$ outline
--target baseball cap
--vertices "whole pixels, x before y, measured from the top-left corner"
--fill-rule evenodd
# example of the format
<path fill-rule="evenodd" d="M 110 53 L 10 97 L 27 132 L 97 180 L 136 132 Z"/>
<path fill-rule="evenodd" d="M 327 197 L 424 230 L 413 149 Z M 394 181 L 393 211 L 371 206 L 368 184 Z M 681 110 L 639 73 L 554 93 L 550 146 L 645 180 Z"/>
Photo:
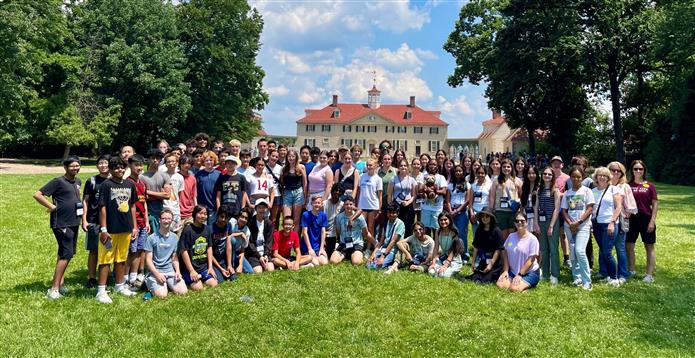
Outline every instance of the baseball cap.
<path fill-rule="evenodd" d="M 556 160 L 561 161 L 559 162 L 564 163 L 562 157 L 560 156 L 555 156 L 553 157 L 552 158 L 550 162 L 551 162 L 551 163 Z"/>
<path fill-rule="evenodd" d="M 225 162 L 230 161 L 234 162 L 238 165 L 240 164 L 240 160 L 235 156 L 230 155 L 225 158 Z"/>
<path fill-rule="evenodd" d="M 338 151 L 349 151 L 349 148 L 345 145 L 340 145 L 338 149 Z"/>
<path fill-rule="evenodd" d="M 260 205 L 265 205 L 266 207 L 270 206 L 268 205 L 268 201 L 265 198 L 261 198 L 256 200 L 255 205 L 256 207 Z"/>

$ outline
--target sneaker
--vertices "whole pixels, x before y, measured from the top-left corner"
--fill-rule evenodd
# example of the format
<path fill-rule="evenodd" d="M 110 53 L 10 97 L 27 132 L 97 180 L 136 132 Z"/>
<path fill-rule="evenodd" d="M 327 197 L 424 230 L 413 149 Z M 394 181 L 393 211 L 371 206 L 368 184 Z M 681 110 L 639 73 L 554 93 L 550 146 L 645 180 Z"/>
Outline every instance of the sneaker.
<path fill-rule="evenodd" d="M 69 293 L 69 289 L 63 286 L 61 286 L 58 291 L 62 296 L 63 294 L 63 296 L 68 294 Z"/>
<path fill-rule="evenodd" d="M 587 283 L 582 285 L 582 288 L 587 291 L 592 291 L 593 285 L 592 287 L 592 283 Z"/>
<path fill-rule="evenodd" d="M 386 275 L 390 275 L 397 271 L 392 267 L 388 268 L 384 273 Z"/>
<path fill-rule="evenodd" d="M 554 286 L 558 284 L 559 282 L 558 278 L 554 277 L 555 276 L 550 276 L 550 280 L 549 278 L 550 284 Z"/>
<path fill-rule="evenodd" d="M 616 288 L 620 287 L 620 281 L 617 279 L 608 279 L 607 284 L 608 285 Z"/>
<path fill-rule="evenodd" d="M 573 285 L 578 286 L 582 286 L 583 283 L 581 279 L 579 278 L 578 278 L 573 281 Z"/>
<path fill-rule="evenodd" d="M 97 287 L 98 283 L 98 281 L 94 278 L 90 278 L 86 284 L 85 283 L 85 288 L 88 289 L 92 289 Z"/>
<path fill-rule="evenodd" d="M 124 286 L 123 288 L 117 291 L 115 291 L 122 295 L 127 297 L 131 297 L 136 295 L 136 293 L 131 290 L 128 286 Z"/>
<path fill-rule="evenodd" d="M 45 295 L 45 298 L 49 300 L 56 300 L 62 297 L 61 292 L 60 294 L 59 290 L 48 289 Z"/>
<path fill-rule="evenodd" d="M 626 283 L 626 279 L 622 277 L 620 277 L 619 279 L 618 277 L 619 284 L 622 285 Z"/>
<path fill-rule="evenodd" d="M 112 302 L 112 300 L 106 291 L 104 291 L 96 295 L 96 300 L 101 303 L 107 304 L 111 304 Z"/>
<path fill-rule="evenodd" d="M 652 275 L 645 275 L 644 279 L 643 277 L 643 282 L 648 283 L 653 283 L 654 281 L 654 279 Z"/>
<path fill-rule="evenodd" d="M 139 288 L 136 284 L 132 283 L 134 284 L 125 284 L 125 287 L 129 289 L 131 291 L 135 293 L 136 293 L 140 290 L 142 286 L 139 286 Z"/>
<path fill-rule="evenodd" d="M 628 278 L 629 278 L 633 277 L 636 273 L 636 271 L 629 271 L 628 274 Z"/>
<path fill-rule="evenodd" d="M 135 291 L 139 291 L 142 287 L 144 283 L 144 277 L 141 279 L 139 275 L 138 278 L 131 284 L 131 288 L 135 288 Z"/>
<path fill-rule="evenodd" d="M 565 259 L 564 265 L 565 267 L 570 268 L 571 268 L 572 264 L 571 266 L 571 262 L 568 258 L 566 261 Z"/>

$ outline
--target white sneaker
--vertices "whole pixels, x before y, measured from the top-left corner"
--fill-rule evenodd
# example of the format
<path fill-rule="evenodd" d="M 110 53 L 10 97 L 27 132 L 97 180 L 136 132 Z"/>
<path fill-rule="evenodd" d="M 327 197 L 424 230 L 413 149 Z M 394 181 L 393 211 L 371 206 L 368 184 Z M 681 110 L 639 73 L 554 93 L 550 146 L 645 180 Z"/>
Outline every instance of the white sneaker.
<path fill-rule="evenodd" d="M 106 291 L 105 291 L 98 293 L 96 296 L 96 300 L 101 303 L 107 304 L 111 304 L 112 302 L 112 300 Z"/>
<path fill-rule="evenodd" d="M 587 283 L 582 285 L 582 288 L 587 291 L 592 291 L 592 289 L 593 287 L 591 283 Z"/>
<path fill-rule="evenodd" d="M 616 288 L 620 287 L 620 281 L 617 279 L 608 279 L 607 284 L 608 285 Z"/>
<path fill-rule="evenodd" d="M 58 290 L 48 289 L 45 295 L 45 298 L 49 300 L 56 300 L 62 297 L 61 293 Z"/>
<path fill-rule="evenodd" d="M 123 288 L 116 292 L 122 295 L 127 297 L 131 297 L 136 295 L 136 293 L 132 291 L 126 286 L 123 287 Z"/>
<path fill-rule="evenodd" d="M 582 286 L 583 283 L 581 279 L 579 278 L 578 278 L 573 281 L 573 285 L 578 286 Z"/>
<path fill-rule="evenodd" d="M 654 279 L 652 275 L 645 275 L 644 279 L 643 277 L 643 282 L 648 283 L 653 283 L 654 281 Z"/>
<path fill-rule="evenodd" d="M 549 278 L 550 284 L 554 286 L 558 284 L 559 282 L 558 278 L 554 277 L 555 276 L 550 276 L 550 280 Z"/>
<path fill-rule="evenodd" d="M 619 279 L 618 277 L 619 284 L 622 285 L 626 283 L 626 279 L 622 277 L 620 277 Z"/>
<path fill-rule="evenodd" d="M 393 274 L 396 270 L 393 269 L 393 267 L 391 267 L 384 272 L 385 275 L 389 275 Z"/>

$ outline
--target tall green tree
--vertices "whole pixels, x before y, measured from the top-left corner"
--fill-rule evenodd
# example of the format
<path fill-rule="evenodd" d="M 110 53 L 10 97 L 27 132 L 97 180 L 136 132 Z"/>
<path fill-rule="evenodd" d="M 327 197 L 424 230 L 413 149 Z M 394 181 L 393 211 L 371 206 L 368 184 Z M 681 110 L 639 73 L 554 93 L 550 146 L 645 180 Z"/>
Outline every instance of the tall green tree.
<path fill-rule="evenodd" d="M 220 0 L 193 0 L 181 4 L 178 15 L 181 41 L 190 69 L 185 80 L 191 85 L 192 108 L 185 123 L 185 131 L 190 134 L 201 130 L 220 138 L 230 138 L 233 134 L 236 138 L 249 139 L 257 134 L 261 123 L 255 119 L 254 111 L 262 109 L 268 101 L 268 95 L 262 91 L 262 81 L 265 75 L 261 67 L 256 64 L 256 57 L 260 48 L 260 36 L 264 25 L 259 13 L 244 1 Z"/>

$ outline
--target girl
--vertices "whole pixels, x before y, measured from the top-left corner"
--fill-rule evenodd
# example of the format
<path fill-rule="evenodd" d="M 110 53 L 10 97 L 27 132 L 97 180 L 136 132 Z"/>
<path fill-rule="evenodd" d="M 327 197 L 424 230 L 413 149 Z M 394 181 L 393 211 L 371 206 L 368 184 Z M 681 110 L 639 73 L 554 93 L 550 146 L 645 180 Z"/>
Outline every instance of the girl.
<path fill-rule="evenodd" d="M 413 177 L 416 183 L 416 189 L 424 184 L 424 175 L 421 170 L 421 162 L 419 158 L 414 158 L 411 163 L 411 177 Z M 415 221 L 419 222 L 421 219 L 421 206 L 424 199 L 417 196 L 417 193 L 415 193 L 415 200 L 413 204 L 413 208 L 415 215 Z"/>
<path fill-rule="evenodd" d="M 527 225 L 527 221 L 523 213 L 520 212 L 515 215 L 516 232 L 512 233 L 507 239 L 504 244 L 503 259 L 503 269 L 502 273 L 497 281 L 497 286 L 502 289 L 508 289 L 514 292 L 520 292 L 535 287 L 538 283 L 540 278 L 538 261 L 539 251 L 539 244 L 537 238 L 531 233 L 526 230 Z"/>
<path fill-rule="evenodd" d="M 340 185 L 344 192 L 344 197 L 348 196 L 355 199 L 359 182 L 359 174 L 357 169 L 353 165 L 352 160 L 352 156 L 349 152 L 344 155 L 343 160 L 343 165 L 339 168 L 335 170 L 334 177 Z"/>
<path fill-rule="evenodd" d="M 367 162 L 367 173 L 362 174 L 360 178 L 359 195 L 358 208 L 364 213 L 367 224 L 368 230 L 371 234 L 374 232 L 376 219 L 382 205 L 382 195 L 383 185 L 381 177 L 376 173 L 377 161 L 375 158 L 370 158 Z M 368 242 L 367 249 L 373 248 L 376 243 L 373 237 Z"/>
<path fill-rule="evenodd" d="M 246 273 L 254 273 L 253 268 L 245 257 L 245 251 L 248 246 L 251 233 L 248 225 L 249 219 L 253 217 L 253 213 L 251 209 L 247 207 L 242 209 L 236 221 L 232 226 L 232 232 L 231 236 L 237 250 L 233 264 L 237 274 Z"/>
<path fill-rule="evenodd" d="M 592 227 L 595 238 L 599 245 L 599 273 L 608 278 L 606 283 L 617 288 L 620 284 L 617 278 L 617 265 L 615 260 L 612 255 L 612 252 L 618 232 L 616 225 L 620 214 L 622 210 L 622 197 L 618 188 L 610 184 L 610 171 L 605 167 L 599 167 L 594 171 L 593 181 L 598 185 L 592 190 L 597 208 L 593 213 L 593 223 Z"/>
<path fill-rule="evenodd" d="M 473 162 L 472 158 L 469 154 L 465 154 L 460 164 L 463 166 L 464 171 L 464 175 L 467 181 L 472 172 L 472 162 Z"/>
<path fill-rule="evenodd" d="M 310 197 L 321 196 L 323 201 L 327 200 L 330 195 L 330 189 L 333 183 L 333 173 L 330 168 L 328 156 L 328 152 L 324 150 L 319 155 L 319 162 L 308 175 L 308 189 L 305 197 L 306 207 L 307 210 L 311 210 L 312 208 Z"/>
<path fill-rule="evenodd" d="M 497 180 L 497 179 L 500 174 L 501 166 L 501 162 L 499 158 L 495 157 L 494 157 L 489 161 L 488 166 L 490 171 L 489 176 L 490 178 L 493 182 Z"/>
<path fill-rule="evenodd" d="M 396 201 L 399 205 L 399 212 L 398 217 L 404 221 L 405 227 L 405 237 L 408 237 L 412 235 L 412 228 L 415 218 L 415 213 L 413 207 L 416 194 L 417 184 L 414 178 L 409 175 L 409 170 L 407 161 L 404 159 L 397 163 L 398 167 L 398 174 L 393 177 L 388 186 L 388 190 L 387 199 L 389 203 Z"/>
<path fill-rule="evenodd" d="M 285 190 L 283 194 L 283 213 L 284 217 L 293 217 L 294 223 L 298 223 L 301 215 L 301 211 L 305 198 L 305 193 L 307 190 L 307 179 L 305 167 L 299 163 L 298 154 L 295 150 L 289 150 L 286 158 L 286 162 L 281 175 L 280 181 L 283 185 Z M 299 225 L 294 225 L 294 231 L 299 232 Z"/>
<path fill-rule="evenodd" d="M 524 205 L 524 211 L 526 214 L 528 225 L 527 230 L 532 232 L 536 235 L 540 234 L 535 226 L 535 214 L 534 207 L 537 200 L 537 194 L 540 184 L 540 178 L 537 167 L 534 165 L 524 165 L 521 195 L 521 204 Z"/>
<path fill-rule="evenodd" d="M 431 159 L 431 158 L 428 153 L 424 153 L 420 155 L 421 168 L 421 172 L 426 172 L 427 168 L 427 165 Z"/>
<path fill-rule="evenodd" d="M 332 167 L 338 162 L 338 152 L 335 150 L 329 150 L 328 153 L 328 164 L 331 168 Z"/>
<path fill-rule="evenodd" d="M 453 159 L 449 158 L 444 160 L 444 173 L 446 174 L 443 174 L 447 181 L 448 182 L 450 182 L 452 177 L 454 173 L 453 172 L 455 165 L 456 165 Z"/>
<path fill-rule="evenodd" d="M 497 281 L 503 270 L 503 258 L 504 242 L 501 231 L 496 225 L 494 213 L 488 207 L 477 213 L 476 218 L 478 223 L 473 240 L 473 255 L 472 274 L 464 278 L 480 283 L 489 283 Z"/>
<path fill-rule="evenodd" d="M 584 175 L 583 171 L 580 167 L 576 166 L 570 170 L 569 175 L 572 182 L 572 187 L 566 191 L 562 198 L 561 208 L 565 234 L 569 242 L 570 260 L 571 264 L 572 276 L 576 285 L 580 285 L 586 290 L 592 290 L 591 276 L 590 272 L 589 263 L 586 253 L 586 247 L 590 237 L 591 224 L 589 220 L 592 214 L 595 201 L 594 196 L 590 189 L 582 185 Z"/>
<path fill-rule="evenodd" d="M 489 200 L 489 195 L 492 184 L 487 176 L 487 172 L 484 167 L 480 166 L 474 169 L 473 176 L 477 179 L 472 183 L 471 188 L 472 197 L 469 207 L 469 216 L 472 226 L 472 232 L 474 233 L 477 231 L 478 223 L 475 219 L 476 216 L 483 208 L 488 206 Z M 475 167 L 475 161 L 472 167 Z"/>
<path fill-rule="evenodd" d="M 560 230 L 560 226 L 559 213 L 562 195 L 554 184 L 556 179 L 555 172 L 551 167 L 548 166 L 543 169 L 541 176 L 542 182 L 537 194 L 537 199 L 534 206 L 534 223 L 535 231 L 539 233 L 540 243 L 541 263 L 543 279 L 549 279 L 552 285 L 557 285 L 560 272 L 560 264 L 558 251 Z"/>
<path fill-rule="evenodd" d="M 635 259 L 634 250 L 637 237 L 641 236 L 646 252 L 646 274 L 643 281 L 649 283 L 654 281 L 653 274 L 655 267 L 655 256 L 656 227 L 655 225 L 658 207 L 658 200 L 656 188 L 654 184 L 647 181 L 647 169 L 645 163 L 640 160 L 636 160 L 631 163 L 630 178 L 629 184 L 636 202 L 638 210 L 637 214 L 630 216 L 630 229 L 627 234 L 626 239 L 626 246 L 628 257 L 628 270 L 632 276 L 635 271 Z"/>
<path fill-rule="evenodd" d="M 621 162 L 614 161 L 607 166 L 611 173 L 611 184 L 617 187 L 621 193 L 623 199 L 622 204 L 623 209 L 617 227 L 619 231 L 615 244 L 617 259 L 617 271 L 619 284 L 623 284 L 629 276 L 628 268 L 627 253 L 625 245 L 626 234 L 629 230 L 629 216 L 638 213 L 636 203 L 631 188 L 626 182 L 626 168 Z"/>
<path fill-rule="evenodd" d="M 525 181 L 525 171 L 528 166 L 528 163 L 521 155 L 514 160 L 514 166 L 515 172 L 517 177 L 523 181 L 524 179 Z"/>
<path fill-rule="evenodd" d="M 437 172 L 441 175 L 447 178 L 448 174 L 447 176 L 446 170 L 444 164 L 447 158 L 447 153 L 442 149 L 438 149 L 435 154 L 435 158 L 437 165 Z"/>
<path fill-rule="evenodd" d="M 356 144 L 351 147 L 351 151 L 354 164 L 358 171 L 358 174 L 361 174 L 365 172 L 366 168 L 366 163 L 365 161 L 361 159 L 362 152 L 362 148 L 360 145 Z"/>
<path fill-rule="evenodd" d="M 450 213 L 453 218 L 455 226 L 463 243 L 463 257 L 464 265 L 468 260 L 468 223 L 469 219 L 468 215 L 469 207 L 473 197 L 473 193 L 469 183 L 465 181 L 464 170 L 461 165 L 457 165 L 452 169 L 453 174 L 451 180 L 448 185 L 447 197 L 445 200 L 445 209 Z"/>
<path fill-rule="evenodd" d="M 283 205 L 283 198 L 284 186 L 281 191 L 280 177 L 282 176 L 283 167 L 278 163 L 279 159 L 279 152 L 273 149 L 268 149 L 268 158 L 265 169 L 267 174 L 273 179 L 274 197 L 269 218 L 275 229 L 280 222 L 281 209 Z"/>
<path fill-rule="evenodd" d="M 262 199 L 266 201 L 271 209 L 275 194 L 273 182 L 273 178 L 269 175 L 265 173 L 266 167 L 266 161 L 262 158 L 254 158 L 256 159 L 254 166 L 255 171 L 253 175 L 247 176 L 250 187 L 250 196 L 249 200 L 251 209 L 255 209 L 256 202 Z"/>
<path fill-rule="evenodd" d="M 518 208 L 514 208 L 520 204 L 519 192 L 520 194 L 522 182 L 513 175 L 512 161 L 505 159 L 501 163 L 501 171 L 496 180 L 493 180 L 493 184 L 489 195 L 488 206 L 494 208 L 498 226 L 502 230 L 505 240 L 511 231 L 515 226 L 514 221 L 514 217 Z"/>
<path fill-rule="evenodd" d="M 194 207 L 192 212 L 193 222 L 185 227 L 182 232 L 179 240 L 178 249 L 183 265 L 182 275 L 185 282 L 193 290 L 198 291 L 204 288 L 204 284 L 212 287 L 218 284 L 213 267 L 212 257 L 213 253 L 212 240 L 211 232 L 206 224 L 208 217 L 207 207 L 199 204 Z"/>
<path fill-rule="evenodd" d="M 404 151 L 400 149 L 398 149 L 394 152 L 393 157 L 393 164 L 394 162 L 396 166 L 403 160 L 406 160 L 406 156 Z"/>
<path fill-rule="evenodd" d="M 439 256 L 434 259 L 429 268 L 430 275 L 437 277 L 450 277 L 454 274 L 460 271 L 463 265 L 462 255 L 463 249 L 463 244 L 459 237 L 458 233 L 454 227 L 452 218 L 449 213 L 443 212 L 438 216 L 439 229 L 437 237 L 435 240 L 434 253 Z"/>

